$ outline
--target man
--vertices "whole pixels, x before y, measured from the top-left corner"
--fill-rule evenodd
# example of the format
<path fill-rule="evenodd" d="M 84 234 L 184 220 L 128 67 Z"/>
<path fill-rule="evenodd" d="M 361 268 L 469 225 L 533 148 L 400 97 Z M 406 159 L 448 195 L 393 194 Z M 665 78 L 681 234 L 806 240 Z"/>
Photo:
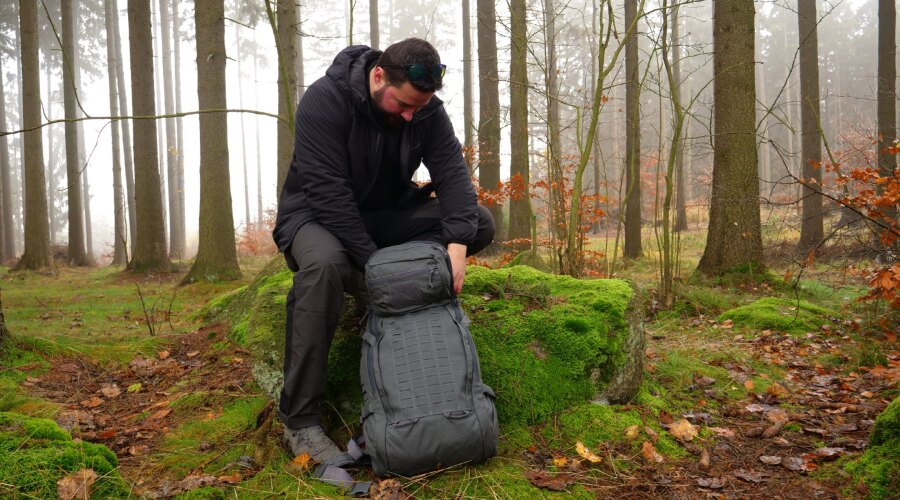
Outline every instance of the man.
<path fill-rule="evenodd" d="M 297 108 L 294 155 L 279 201 L 274 238 L 295 276 L 287 301 L 288 312 L 283 385 L 278 412 L 285 427 L 285 439 L 296 456 L 307 452 L 316 462 L 339 465 L 347 458 L 322 430 L 319 414 L 324 391 L 328 351 L 339 319 L 344 292 L 350 288 L 352 273 L 361 271 L 375 249 L 414 240 L 431 240 L 447 245 L 456 293 L 463 288 L 466 256 L 478 252 L 492 241 L 495 226 L 488 210 L 480 207 L 447 113 L 434 93 L 440 90 L 445 69 L 436 50 L 425 40 L 412 38 L 396 43 L 382 52 L 362 46 L 350 46 L 338 54 L 324 76 L 309 86 Z M 421 161 L 429 171 L 432 183 L 420 188 L 410 180 Z"/>

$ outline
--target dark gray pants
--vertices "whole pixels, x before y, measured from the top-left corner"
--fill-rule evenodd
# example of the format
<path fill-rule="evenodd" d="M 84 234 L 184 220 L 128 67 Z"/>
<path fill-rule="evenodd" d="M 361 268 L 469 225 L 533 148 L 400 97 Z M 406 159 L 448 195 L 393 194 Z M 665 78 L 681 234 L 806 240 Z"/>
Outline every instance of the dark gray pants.
<path fill-rule="evenodd" d="M 328 353 L 339 320 L 345 290 L 349 290 L 352 270 L 346 251 L 339 241 L 326 229 L 312 221 L 302 226 L 294 238 L 290 254 L 300 269 L 294 274 L 294 285 L 287 296 L 287 317 L 284 368 L 284 386 L 280 396 L 279 415 L 284 424 L 293 429 L 319 424 L 321 405 L 324 396 Z M 415 240 L 435 241 L 443 244 L 439 203 L 432 198 L 422 205 L 411 209 L 395 208 L 363 214 L 364 223 L 375 244 L 380 248 Z M 469 255 L 479 252 L 492 241 L 494 234 L 494 222 L 489 211 L 479 205 L 479 223 L 475 241 L 466 249 Z"/>

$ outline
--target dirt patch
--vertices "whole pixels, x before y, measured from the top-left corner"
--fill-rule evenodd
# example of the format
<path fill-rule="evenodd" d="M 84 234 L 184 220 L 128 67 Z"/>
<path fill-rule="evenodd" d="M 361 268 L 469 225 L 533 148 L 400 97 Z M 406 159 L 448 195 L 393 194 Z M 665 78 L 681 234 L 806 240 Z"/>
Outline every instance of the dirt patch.
<path fill-rule="evenodd" d="M 247 351 L 226 341 L 227 326 L 214 324 L 186 334 L 169 336 L 164 348 L 154 357 L 135 356 L 126 367 L 103 367 L 87 359 L 70 358 L 60 359 L 46 375 L 25 382 L 38 395 L 63 404 L 56 421 L 72 433 L 73 437 L 104 444 L 116 454 L 120 461 L 120 472 L 128 479 L 137 479 L 144 458 L 158 448 L 164 434 L 184 421 L 198 418 L 195 411 L 203 411 L 202 406 L 183 412 L 178 411 L 178 401 L 186 396 L 224 391 L 248 391 L 252 383 L 252 368 Z"/>

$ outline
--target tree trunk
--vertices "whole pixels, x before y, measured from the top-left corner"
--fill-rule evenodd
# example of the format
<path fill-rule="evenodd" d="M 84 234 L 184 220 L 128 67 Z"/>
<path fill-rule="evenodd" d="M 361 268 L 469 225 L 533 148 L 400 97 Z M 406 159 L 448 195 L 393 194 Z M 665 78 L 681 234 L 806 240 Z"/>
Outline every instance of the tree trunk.
<path fill-rule="evenodd" d="M 305 79 L 304 71 L 303 36 L 301 28 L 302 18 L 301 4 L 298 1 L 295 6 L 297 23 L 295 31 L 296 33 L 296 78 L 296 89 L 297 103 L 301 99 L 305 91 L 304 83 Z"/>
<path fill-rule="evenodd" d="M 462 0 L 462 26 L 463 48 L 463 93 L 464 109 L 463 113 L 464 127 L 464 156 L 470 175 L 473 174 L 474 164 L 474 132 L 472 78 L 472 54 L 471 31 L 470 0 Z"/>
<path fill-rule="evenodd" d="M 369 0 L 369 14 L 370 36 L 370 48 L 379 48 L 379 29 L 378 6 L 378 0 Z"/>
<path fill-rule="evenodd" d="M 73 0 L 62 0 L 61 6 L 62 18 L 63 71 L 64 85 L 65 131 L 67 184 L 66 188 L 68 209 L 68 264 L 82 267 L 90 262 L 85 250 L 84 233 L 84 224 L 82 202 L 82 166 L 79 160 L 79 140 L 77 123 L 74 121 L 77 117 L 76 86 L 74 74 L 77 70 L 74 53 L 79 49 L 75 44 L 75 25 L 73 9 Z"/>
<path fill-rule="evenodd" d="M 154 55 L 153 61 L 154 67 L 154 87 L 155 109 L 161 112 L 164 108 L 164 103 L 161 60 L 158 56 L 161 52 L 159 41 L 161 37 L 159 24 L 157 20 L 156 7 L 151 0 L 151 18 L 152 48 Z M 162 211 L 164 234 L 166 234 L 167 248 L 169 244 L 168 240 L 169 228 L 169 213 L 165 162 L 164 158 L 158 155 L 166 155 L 165 128 L 157 126 L 157 159 L 158 175 L 160 179 L 160 191 L 162 203 Z"/>
<path fill-rule="evenodd" d="M 179 238 L 182 249 L 186 252 L 186 222 L 184 148 L 183 120 L 180 116 L 175 119 L 176 131 L 176 166 L 175 170 L 177 183 L 176 199 L 178 203 L 180 227 Z M 181 20 L 178 0 L 172 0 L 173 32 L 173 51 L 175 110 L 179 115 L 182 111 L 181 67 L 180 45 L 181 39 Z"/>
<path fill-rule="evenodd" d="M 277 0 L 278 69 L 279 106 L 278 113 L 280 118 L 278 124 L 277 147 L 278 175 L 276 196 L 280 197 L 281 191 L 291 163 L 295 135 L 294 122 L 296 87 L 296 70 L 295 29 L 296 19 L 295 4 L 293 0 Z"/>
<path fill-rule="evenodd" d="M 9 145 L 5 135 L 0 138 L 0 236 L 2 240 L 0 244 L 0 263 L 15 256 L 15 228 L 12 213 L 11 165 L 9 155 Z M 9 130 L 6 113 L 6 106 L 5 101 L 6 95 L 3 74 L 2 60 L 0 63 L 0 129 Z"/>
<path fill-rule="evenodd" d="M 176 136 L 176 126 L 174 118 L 168 116 L 164 121 L 165 132 L 166 170 L 168 202 L 170 251 L 170 259 L 180 259 L 184 257 L 185 249 L 185 242 L 182 238 L 184 222 L 180 209 L 178 198 L 179 191 L 177 169 L 178 154 Z M 174 107 L 173 80 L 171 54 L 171 44 L 172 36 L 168 0 L 158 0 L 161 48 L 160 63 L 162 67 L 163 99 L 164 114 L 169 115 L 174 114 Z"/>
<path fill-rule="evenodd" d="M 120 141 L 120 126 L 121 122 L 116 120 L 111 123 L 113 187 L 113 209 L 114 219 L 113 266 L 123 266 L 127 264 L 125 212 L 125 201 L 122 183 L 122 173 Z M 112 18 L 119 15 L 113 8 L 112 2 L 104 2 L 105 26 L 107 41 L 107 70 L 110 116 L 119 116 L 118 100 L 115 69 L 117 62 L 117 55 L 114 42 L 115 32 Z"/>
<path fill-rule="evenodd" d="M 625 56 L 626 62 L 626 102 L 625 106 L 626 122 L 625 192 L 624 239 L 623 254 L 625 258 L 639 258 L 642 254 L 641 229 L 641 166 L 640 143 L 640 96 L 641 86 L 638 59 L 638 38 L 636 33 L 626 40 Z M 625 0 L 625 26 L 629 26 L 637 16 L 637 0 Z"/>
<path fill-rule="evenodd" d="M 133 256 L 128 268 L 141 271 L 164 271 L 169 269 L 169 261 L 167 256 L 158 158 L 156 121 L 152 117 L 156 114 L 153 66 L 152 38 L 150 16 L 150 0 L 128 0 L 129 38 L 133 109 L 136 117 L 149 117 L 134 120 L 134 149 L 135 183 L 142 188 L 136 192 L 137 234 Z"/>
<path fill-rule="evenodd" d="M 800 0 L 798 4 L 801 125 L 801 160 L 803 184 L 811 185 L 802 189 L 802 215 L 801 230 L 798 250 L 804 254 L 817 248 L 824 239 L 822 204 L 822 170 L 820 166 L 822 158 L 822 143 L 819 132 L 820 108 L 816 0 Z"/>
<path fill-rule="evenodd" d="M 133 249 L 136 239 L 137 225 L 135 195 L 133 153 L 131 135 L 131 120 L 120 121 L 122 131 L 123 145 L 122 153 L 124 158 L 127 208 L 129 232 L 129 243 Z M 114 33 L 114 41 L 116 56 L 115 72 L 119 103 L 119 111 L 124 116 L 129 116 L 129 111 L 121 45 L 117 0 L 107 0 L 111 5 L 111 9 L 114 14 L 112 18 Z"/>
<path fill-rule="evenodd" d="M 510 240 L 531 238 L 531 206 L 528 186 L 530 181 L 530 172 L 528 144 L 528 92 L 527 63 L 526 0 L 511 0 L 511 48 L 512 54 L 510 66 L 510 122 L 511 174 L 513 178 L 518 177 L 521 181 L 522 191 L 510 200 L 510 216 L 508 236 Z"/>
<path fill-rule="evenodd" d="M 262 200 L 263 199 L 262 182 L 261 144 L 260 135 L 260 122 L 259 115 L 254 115 L 255 119 L 255 133 L 257 177 L 257 226 L 262 229 L 264 218 Z M 259 56 L 256 32 L 254 29 L 254 81 L 258 83 Z M 258 92 L 254 92 L 254 101 L 255 109 L 259 109 L 259 101 Z"/>
<path fill-rule="evenodd" d="M 240 273 L 236 253 L 230 185 L 227 117 L 224 112 L 208 113 L 199 114 L 200 132 L 200 210 L 198 255 L 184 282 L 200 280 L 230 280 L 240 278 Z M 198 102 L 200 111 L 227 108 L 225 77 L 226 55 L 224 37 L 224 0 L 215 0 L 198 4 L 195 15 L 198 80 Z"/>
<path fill-rule="evenodd" d="M 897 165 L 896 154 L 884 151 L 893 146 L 897 137 L 896 126 L 896 97 L 896 6 L 894 0 L 878 0 L 878 89 L 877 112 L 879 141 L 878 146 L 878 165 L 883 175 L 890 176 L 894 174 Z"/>
<path fill-rule="evenodd" d="M 57 210 L 57 199 L 59 195 L 58 183 L 61 177 L 57 173 L 57 156 L 55 141 L 55 126 L 46 126 L 46 133 L 48 157 L 46 159 L 47 166 L 48 196 L 48 213 L 51 247 L 56 245 L 59 230 L 58 226 L 61 222 L 61 217 Z M 54 109 L 52 68 L 53 64 L 45 64 L 45 80 L 47 85 L 46 104 L 46 115 L 51 117 L 55 116 Z M 63 92 L 62 81 L 60 81 L 60 96 Z"/>
<path fill-rule="evenodd" d="M 752 2 L 718 2 L 713 3 L 714 15 L 713 33 L 714 47 L 714 157 L 709 226 L 706 245 L 697 269 L 705 274 L 718 275 L 747 266 L 751 269 L 762 263 L 762 249 L 757 172 L 757 155 L 755 130 L 754 27 L 754 6 Z"/>
<path fill-rule="evenodd" d="M 248 164 L 246 146 L 247 140 L 244 113 L 239 114 L 240 127 L 241 147 L 243 171 L 244 203 L 245 213 L 245 231 L 249 231 L 251 223 L 249 192 L 249 185 Z M 238 99 L 240 108 L 244 109 L 244 102 L 242 64 L 243 55 L 241 51 L 241 44 L 240 27 L 235 24 L 236 55 L 237 67 Z"/>
<path fill-rule="evenodd" d="M 552 0 L 543 0 L 543 12 L 545 39 L 545 51 L 546 67 L 544 72 L 547 115 L 548 172 L 550 205 L 550 212 L 549 221 L 551 234 L 555 236 L 554 255 L 554 262 L 558 263 L 560 272 L 567 273 L 562 267 L 564 259 L 563 253 L 565 244 L 568 238 L 566 220 L 566 195 L 567 187 L 562 168 L 559 99 L 559 84 L 557 60 L 555 19 L 557 14 Z"/>
<path fill-rule="evenodd" d="M 37 270 L 53 266 L 50 245 L 46 185 L 43 157 L 42 134 L 40 129 L 41 119 L 38 24 L 37 19 L 37 2 L 24 1 L 19 3 L 20 31 L 21 38 L 20 44 L 22 76 L 22 125 L 24 129 L 35 129 L 23 133 L 25 220 L 24 252 L 16 267 Z"/>
<path fill-rule="evenodd" d="M 494 190 L 500 181 L 500 120 L 495 6 L 493 0 L 477 0 L 479 77 L 480 108 L 479 127 L 478 176 L 481 189 Z M 494 219 L 497 233 L 496 241 L 502 241 L 504 232 L 502 205 L 494 204 L 488 207 Z"/>
<path fill-rule="evenodd" d="M 675 214 L 674 231 L 688 230 L 685 189 L 684 160 L 684 144 L 689 121 L 685 120 L 682 133 L 678 140 L 677 146 L 675 150 L 676 156 L 675 203 L 676 207 Z M 672 48 L 672 70 L 676 88 L 679 94 L 679 102 L 683 102 L 681 95 L 682 80 L 681 73 L 681 45 L 679 19 L 679 9 L 676 5 L 672 12 L 671 30 Z"/>

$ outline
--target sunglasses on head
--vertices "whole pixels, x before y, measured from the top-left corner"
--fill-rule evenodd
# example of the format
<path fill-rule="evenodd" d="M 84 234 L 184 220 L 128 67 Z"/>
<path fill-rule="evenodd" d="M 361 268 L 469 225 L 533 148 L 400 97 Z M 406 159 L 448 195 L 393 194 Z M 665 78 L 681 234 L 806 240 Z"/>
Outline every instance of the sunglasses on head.
<path fill-rule="evenodd" d="M 410 81 L 422 81 L 428 79 L 434 81 L 438 81 L 442 79 L 446 70 L 446 64 L 427 65 L 417 63 L 415 64 L 402 65 L 396 64 L 381 64 L 382 67 L 387 68 L 406 69 L 408 77 Z"/>

